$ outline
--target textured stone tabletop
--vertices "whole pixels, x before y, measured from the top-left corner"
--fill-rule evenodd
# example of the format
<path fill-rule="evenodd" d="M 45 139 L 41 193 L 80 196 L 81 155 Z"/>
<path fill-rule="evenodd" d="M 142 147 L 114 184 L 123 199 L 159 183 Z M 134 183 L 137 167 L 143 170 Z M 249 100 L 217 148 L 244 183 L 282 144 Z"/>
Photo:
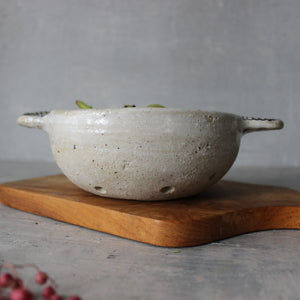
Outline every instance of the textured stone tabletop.
<path fill-rule="evenodd" d="M 242 235 L 202 246 L 175 249 L 152 246 L 52 220 L 22 212 L 0 205 L 0 263 L 7 262 L 19 264 L 29 262 L 34 263 L 54 277 L 59 282 L 59 289 L 62 294 L 78 294 L 85 300 L 141 299 L 170 300 L 176 299 L 300 299 L 300 230 L 273 230 Z M 225 178 L 228 179 L 252 183 L 285 186 L 300 191 L 300 168 L 264 168 L 238 167 L 232 169 Z M 0 182 L 2 182 L 60 173 L 59 169 L 51 163 L 13 162 L 0 162 Z"/>

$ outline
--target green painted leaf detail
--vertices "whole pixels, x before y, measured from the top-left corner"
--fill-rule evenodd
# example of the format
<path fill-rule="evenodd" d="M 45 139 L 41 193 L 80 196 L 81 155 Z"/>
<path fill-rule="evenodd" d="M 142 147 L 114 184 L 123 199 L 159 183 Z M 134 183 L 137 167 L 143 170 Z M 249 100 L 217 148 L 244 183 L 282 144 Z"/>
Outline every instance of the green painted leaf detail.
<path fill-rule="evenodd" d="M 83 102 L 79 100 L 76 100 L 76 103 L 79 108 L 84 109 L 92 109 L 92 106 L 90 106 Z"/>
<path fill-rule="evenodd" d="M 165 108 L 165 106 L 158 104 L 151 104 L 146 107 L 152 107 L 161 108 Z"/>

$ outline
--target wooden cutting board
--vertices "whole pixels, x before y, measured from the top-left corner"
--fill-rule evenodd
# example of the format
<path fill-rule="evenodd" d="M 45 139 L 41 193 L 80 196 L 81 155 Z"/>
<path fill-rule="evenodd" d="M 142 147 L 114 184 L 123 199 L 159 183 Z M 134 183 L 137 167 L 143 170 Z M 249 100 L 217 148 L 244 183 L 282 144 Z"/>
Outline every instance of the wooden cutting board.
<path fill-rule="evenodd" d="M 159 246 L 176 247 L 198 245 L 249 232 L 271 229 L 281 229 L 285 228 L 300 229 L 300 193 L 287 188 L 273 187 L 227 181 L 222 181 L 197 196 L 184 199 L 153 202 L 101 198 L 77 188 L 63 175 L 56 175 L 11 182 L 0 185 L 0 203 L 27 212 L 127 238 Z"/>

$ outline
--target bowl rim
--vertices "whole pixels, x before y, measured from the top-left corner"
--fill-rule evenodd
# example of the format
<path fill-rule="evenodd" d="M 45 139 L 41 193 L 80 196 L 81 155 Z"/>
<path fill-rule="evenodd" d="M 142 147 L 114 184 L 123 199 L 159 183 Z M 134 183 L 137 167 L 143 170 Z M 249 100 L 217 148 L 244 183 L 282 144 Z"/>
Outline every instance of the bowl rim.
<path fill-rule="evenodd" d="M 102 108 L 80 109 L 73 109 L 69 110 L 57 109 L 49 111 L 49 113 L 60 114 L 65 114 L 65 113 L 73 115 L 82 114 L 105 113 L 135 113 L 140 112 L 160 114 L 197 114 L 199 113 L 204 114 L 225 115 L 239 117 L 243 117 L 234 113 L 215 111 L 196 109 L 171 108 L 167 108 L 145 107 L 129 107 L 127 108 Z"/>

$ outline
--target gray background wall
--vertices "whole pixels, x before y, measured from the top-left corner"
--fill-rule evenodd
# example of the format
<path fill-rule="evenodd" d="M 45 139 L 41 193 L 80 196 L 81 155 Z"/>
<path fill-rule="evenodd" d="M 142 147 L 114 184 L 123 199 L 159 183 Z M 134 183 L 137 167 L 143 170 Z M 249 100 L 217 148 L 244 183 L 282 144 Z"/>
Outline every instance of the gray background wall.
<path fill-rule="evenodd" d="M 81 99 L 96 107 L 119 107 L 126 103 L 144 106 L 151 103 L 160 103 L 169 107 L 224 111 L 243 115 L 279 118 L 283 119 L 286 125 L 283 131 L 254 133 L 244 137 L 236 165 L 300 165 L 299 147 L 300 143 L 300 122 L 298 116 L 300 109 L 300 0 L 253 0 L 249 1 L 231 0 L 52 0 L 0 0 L 0 160 L 36 160 L 53 161 L 45 132 L 18 127 L 15 121 L 17 116 L 25 112 L 56 109 L 75 109 L 74 99 Z"/>

